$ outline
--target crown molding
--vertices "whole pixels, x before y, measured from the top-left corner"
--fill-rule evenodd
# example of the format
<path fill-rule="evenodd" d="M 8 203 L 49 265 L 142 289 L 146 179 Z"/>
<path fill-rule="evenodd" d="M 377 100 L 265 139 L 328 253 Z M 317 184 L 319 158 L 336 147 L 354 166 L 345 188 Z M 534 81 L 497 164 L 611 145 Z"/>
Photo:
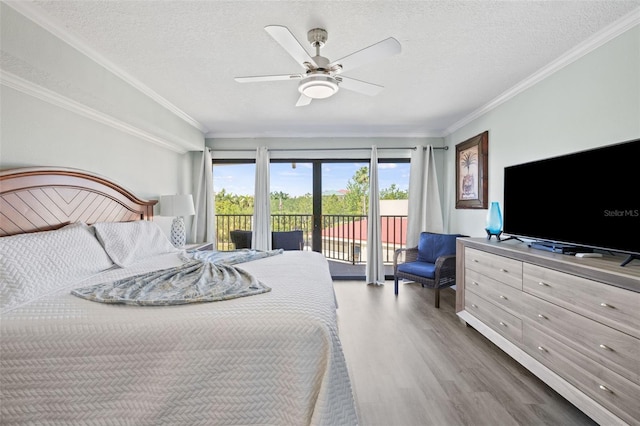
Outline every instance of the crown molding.
<path fill-rule="evenodd" d="M 62 24 L 58 22 L 31 1 L 17 0 L 3 0 L 3 2 L 21 14 L 97 63 L 171 112 L 204 134 L 209 130 L 203 125 L 156 92 L 103 56 L 78 37 L 65 28 Z"/>
<path fill-rule="evenodd" d="M 166 149 L 182 154 L 192 150 L 201 150 L 201 148 L 194 147 L 190 143 L 177 140 L 171 140 L 163 138 L 141 129 L 97 110 L 91 108 L 83 104 L 8 72 L 0 69 L 0 84 L 69 111 L 90 119 Z"/>
<path fill-rule="evenodd" d="M 443 138 L 447 135 L 442 131 L 420 131 L 418 132 L 406 132 L 404 133 L 390 132 L 373 133 L 369 132 L 336 132 L 332 133 L 320 132 L 303 132 L 299 133 L 281 132 L 257 133 L 236 133 L 210 132 L 205 135 L 205 139 L 262 139 L 285 138 L 305 139 L 316 138 L 388 138 L 392 139 L 395 138 L 399 139 L 410 138 Z"/>
<path fill-rule="evenodd" d="M 567 52 L 559 58 L 549 64 L 523 80 L 494 99 L 452 125 L 443 132 L 445 136 L 449 136 L 454 132 L 526 90 L 584 56 L 634 27 L 640 24 L 640 6 L 620 19 L 601 30 L 591 37 Z"/>

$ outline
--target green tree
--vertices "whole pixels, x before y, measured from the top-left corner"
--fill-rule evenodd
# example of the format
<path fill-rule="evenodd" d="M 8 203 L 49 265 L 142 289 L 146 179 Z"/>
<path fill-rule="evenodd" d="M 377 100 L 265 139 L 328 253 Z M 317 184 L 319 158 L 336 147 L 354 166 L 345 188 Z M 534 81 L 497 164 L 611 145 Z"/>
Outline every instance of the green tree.
<path fill-rule="evenodd" d="M 304 195 L 292 198 L 287 205 L 287 211 L 297 214 L 312 214 L 313 210 L 313 199 L 312 194 L 308 193 Z"/>
<path fill-rule="evenodd" d="M 363 166 L 357 170 L 352 178 L 350 178 L 347 184 L 347 193 L 344 197 L 344 204 L 345 210 L 342 214 L 366 215 L 368 202 L 369 176 L 369 170 L 368 166 Z"/>
<path fill-rule="evenodd" d="M 291 196 L 287 193 L 280 191 L 275 191 L 270 194 L 271 199 L 284 200 L 288 200 L 290 197 Z"/>
<path fill-rule="evenodd" d="M 399 189 L 396 184 L 394 183 L 387 188 L 380 191 L 380 200 L 401 200 L 408 199 L 408 191 Z"/>
<path fill-rule="evenodd" d="M 322 208 L 323 214 L 328 215 L 334 215 L 345 214 L 346 210 L 344 196 L 339 196 L 334 194 L 332 195 L 324 195 L 322 198 Z"/>
<path fill-rule="evenodd" d="M 253 196 L 243 195 L 239 195 L 227 193 L 225 189 L 221 189 L 215 196 L 216 214 L 252 214 L 254 203 Z"/>
<path fill-rule="evenodd" d="M 288 201 L 290 200 L 290 195 L 281 191 L 275 191 L 270 194 L 271 210 L 272 214 L 284 214 L 286 211 L 285 205 L 289 205 Z"/>

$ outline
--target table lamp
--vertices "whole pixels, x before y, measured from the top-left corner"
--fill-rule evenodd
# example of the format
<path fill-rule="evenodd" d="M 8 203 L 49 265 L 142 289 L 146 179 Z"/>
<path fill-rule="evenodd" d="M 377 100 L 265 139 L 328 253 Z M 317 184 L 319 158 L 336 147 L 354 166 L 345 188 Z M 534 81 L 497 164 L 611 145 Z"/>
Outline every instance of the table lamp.
<path fill-rule="evenodd" d="M 184 247 L 186 240 L 186 234 L 184 220 L 184 216 L 195 214 L 193 199 L 191 194 L 185 194 L 183 195 L 172 195 L 160 196 L 160 204 L 161 216 L 167 216 L 174 217 L 171 230 L 171 241 L 174 246 L 178 248 Z"/>

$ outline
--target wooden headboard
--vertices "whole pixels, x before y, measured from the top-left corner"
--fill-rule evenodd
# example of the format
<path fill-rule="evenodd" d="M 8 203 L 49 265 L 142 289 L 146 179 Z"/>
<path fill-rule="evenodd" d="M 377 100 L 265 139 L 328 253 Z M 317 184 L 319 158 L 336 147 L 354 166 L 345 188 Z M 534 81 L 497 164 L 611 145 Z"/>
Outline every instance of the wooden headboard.
<path fill-rule="evenodd" d="M 68 223 L 83 222 L 90 224 L 98 222 L 122 222 L 140 220 L 151 220 L 153 216 L 153 207 L 158 201 L 140 199 L 121 186 L 102 177 L 88 172 L 74 169 L 44 168 L 23 168 L 0 171 L 0 237 L 24 233 L 56 229 Z"/>

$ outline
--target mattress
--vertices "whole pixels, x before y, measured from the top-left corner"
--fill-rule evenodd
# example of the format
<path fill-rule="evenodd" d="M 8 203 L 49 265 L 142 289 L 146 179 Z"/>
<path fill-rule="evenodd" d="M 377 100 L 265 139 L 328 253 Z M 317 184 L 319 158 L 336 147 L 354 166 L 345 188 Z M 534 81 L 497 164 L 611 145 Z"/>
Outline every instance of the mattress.
<path fill-rule="evenodd" d="M 335 298 L 326 259 L 316 252 L 289 251 L 284 254 L 235 265 L 254 275 L 273 290 L 267 293 L 219 302 L 171 306 L 134 306 L 102 304 L 71 296 L 70 289 L 181 264 L 177 254 L 158 256 L 127 268 L 108 271 L 40 298 L 3 314 L 0 324 L 0 369 L 2 400 L 0 410 L 2 424 L 124 424 L 147 425 L 171 424 L 262 425 L 357 425 L 357 417 L 348 373 L 337 330 Z"/>

